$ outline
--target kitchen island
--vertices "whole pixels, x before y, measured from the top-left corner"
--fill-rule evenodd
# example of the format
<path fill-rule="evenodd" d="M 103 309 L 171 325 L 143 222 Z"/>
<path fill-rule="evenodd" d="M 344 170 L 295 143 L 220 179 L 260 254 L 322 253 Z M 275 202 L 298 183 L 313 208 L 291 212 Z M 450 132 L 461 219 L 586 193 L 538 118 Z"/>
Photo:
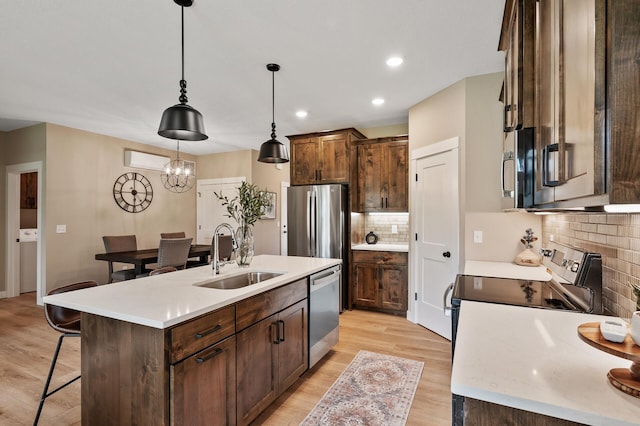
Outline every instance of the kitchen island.
<path fill-rule="evenodd" d="M 256 256 L 249 269 L 240 269 L 235 265 L 225 266 L 215 278 L 209 265 L 47 297 L 44 302 L 82 311 L 82 424 L 155 424 L 248 424 L 308 368 L 308 276 L 341 263 L 339 259 L 269 256 Z M 215 279 L 226 278 L 252 271 L 270 272 L 283 274 L 262 282 L 235 289 L 216 289 L 201 286 Z"/>
<path fill-rule="evenodd" d="M 489 416 L 495 423 L 497 418 L 508 419 L 514 424 L 569 424 L 558 419 L 592 425 L 636 425 L 640 420 L 640 400 L 618 390 L 609 383 L 606 373 L 613 368 L 628 368 L 631 362 L 606 353 L 590 346 L 578 338 L 577 328 L 580 324 L 601 321 L 604 316 L 467 301 L 462 300 L 458 333 L 452 371 L 451 386 L 452 394 L 465 397 L 464 409 L 468 424 L 482 424 L 483 416 Z"/>

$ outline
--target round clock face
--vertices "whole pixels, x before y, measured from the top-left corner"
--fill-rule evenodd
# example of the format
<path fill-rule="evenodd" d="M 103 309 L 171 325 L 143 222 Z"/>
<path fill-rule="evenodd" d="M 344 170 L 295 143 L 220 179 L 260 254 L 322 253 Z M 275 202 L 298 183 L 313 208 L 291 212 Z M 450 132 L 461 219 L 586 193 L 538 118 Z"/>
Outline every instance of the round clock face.
<path fill-rule="evenodd" d="M 119 207 L 128 212 L 133 213 L 137 213 L 146 209 L 151 203 L 153 196 L 153 190 L 151 184 L 147 178 L 141 174 L 136 172 L 128 172 L 118 177 L 114 183 L 113 192 L 114 198 Z"/>

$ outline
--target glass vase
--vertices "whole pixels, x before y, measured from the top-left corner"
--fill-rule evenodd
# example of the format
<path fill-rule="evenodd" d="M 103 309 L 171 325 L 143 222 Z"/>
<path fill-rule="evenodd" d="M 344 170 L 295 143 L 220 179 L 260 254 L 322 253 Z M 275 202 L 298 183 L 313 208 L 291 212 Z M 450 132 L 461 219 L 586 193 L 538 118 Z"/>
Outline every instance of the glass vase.
<path fill-rule="evenodd" d="M 236 261 L 239 267 L 248 267 L 250 264 L 254 255 L 254 239 L 251 226 L 241 224 L 237 229 L 235 235 L 238 246 L 236 253 Z"/>

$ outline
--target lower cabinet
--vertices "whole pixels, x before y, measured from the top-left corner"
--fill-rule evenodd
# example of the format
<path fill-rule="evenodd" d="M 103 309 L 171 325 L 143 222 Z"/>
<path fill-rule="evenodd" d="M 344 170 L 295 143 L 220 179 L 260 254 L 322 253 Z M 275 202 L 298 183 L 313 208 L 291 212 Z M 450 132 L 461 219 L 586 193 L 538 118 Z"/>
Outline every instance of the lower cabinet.
<path fill-rule="evenodd" d="M 237 419 L 239 426 L 248 424 L 254 419 L 298 378 L 307 368 L 307 319 L 308 315 L 307 298 L 293 305 L 256 323 L 237 334 Z"/>
<path fill-rule="evenodd" d="M 82 381 L 82 424 L 101 425 L 124 425 L 141 424 L 164 425 L 245 425 L 250 423 L 273 401 L 308 369 L 308 277 L 227 306 L 167 329 L 160 329 L 86 313 L 81 314 L 83 328 L 81 337 Z"/>
<path fill-rule="evenodd" d="M 407 253 L 399 252 L 367 251 L 353 251 L 353 270 L 354 306 L 364 308 L 399 314 L 405 314 L 408 306 L 408 278 Z"/>
<path fill-rule="evenodd" d="M 199 352 L 171 366 L 172 411 L 172 423 L 176 425 L 236 425 L 236 336 L 231 336 L 223 341 Z"/>

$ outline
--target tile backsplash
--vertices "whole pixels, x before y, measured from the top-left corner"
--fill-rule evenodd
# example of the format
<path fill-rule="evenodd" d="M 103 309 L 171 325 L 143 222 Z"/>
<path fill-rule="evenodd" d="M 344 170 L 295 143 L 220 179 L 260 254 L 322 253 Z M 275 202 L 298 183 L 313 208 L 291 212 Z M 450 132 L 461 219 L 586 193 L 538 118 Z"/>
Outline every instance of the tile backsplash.
<path fill-rule="evenodd" d="M 640 214 L 571 213 L 573 214 L 556 214 L 544 216 L 543 223 L 543 245 L 549 242 L 552 235 L 554 241 L 563 244 L 601 253 L 602 257 L 603 283 L 603 299 L 604 307 L 610 314 L 624 318 L 630 319 L 632 312 L 636 310 L 636 297 L 633 293 L 632 283 L 640 287 Z"/>
<path fill-rule="evenodd" d="M 378 243 L 390 244 L 397 243 L 408 243 L 409 239 L 409 214 L 405 213 L 391 214 L 393 213 L 386 213 L 384 214 L 352 214 L 352 243 L 357 244 L 364 243 L 364 237 L 372 230 L 378 237 Z M 393 233 L 395 224 L 397 233 Z"/>

